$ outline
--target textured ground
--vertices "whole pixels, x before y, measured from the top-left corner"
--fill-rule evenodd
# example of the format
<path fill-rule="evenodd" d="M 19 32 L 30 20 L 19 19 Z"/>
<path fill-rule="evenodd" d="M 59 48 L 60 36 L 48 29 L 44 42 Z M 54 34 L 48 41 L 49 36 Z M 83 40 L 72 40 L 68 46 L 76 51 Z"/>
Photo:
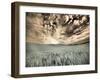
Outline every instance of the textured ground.
<path fill-rule="evenodd" d="M 89 45 L 88 43 L 77 45 L 69 45 L 53 44 L 39 44 L 27 43 L 26 46 L 27 46 L 26 49 L 26 67 L 33 67 L 48 66 L 55 66 L 70 65 L 78 65 L 85 64 L 89 64 Z"/>

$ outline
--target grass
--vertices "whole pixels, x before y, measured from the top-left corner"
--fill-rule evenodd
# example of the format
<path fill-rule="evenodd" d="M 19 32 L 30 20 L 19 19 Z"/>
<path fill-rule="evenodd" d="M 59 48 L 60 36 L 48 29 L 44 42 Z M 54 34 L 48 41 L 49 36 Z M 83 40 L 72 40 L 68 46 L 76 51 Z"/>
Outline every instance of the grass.
<path fill-rule="evenodd" d="M 46 44 L 48 45 L 44 44 L 37 44 L 27 43 L 26 46 L 26 67 L 34 67 L 49 66 L 57 66 L 72 65 L 78 65 L 85 64 L 89 64 L 89 45 L 88 43 L 84 44 L 76 45 L 64 45 L 56 44 L 58 45 Z"/>

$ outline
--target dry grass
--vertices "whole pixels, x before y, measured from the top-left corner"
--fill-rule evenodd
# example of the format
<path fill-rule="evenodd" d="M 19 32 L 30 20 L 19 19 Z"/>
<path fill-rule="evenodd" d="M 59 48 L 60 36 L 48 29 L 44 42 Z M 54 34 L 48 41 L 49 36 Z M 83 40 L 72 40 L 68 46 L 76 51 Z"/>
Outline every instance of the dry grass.
<path fill-rule="evenodd" d="M 26 61 L 26 67 L 33 67 L 48 66 L 57 66 L 72 65 L 78 65 L 85 64 L 89 64 L 89 49 L 88 45 L 90 44 L 73 45 L 69 46 L 61 45 L 44 45 L 40 44 L 42 45 L 32 44 L 34 45 L 30 44 L 27 44 L 27 48 Z"/>

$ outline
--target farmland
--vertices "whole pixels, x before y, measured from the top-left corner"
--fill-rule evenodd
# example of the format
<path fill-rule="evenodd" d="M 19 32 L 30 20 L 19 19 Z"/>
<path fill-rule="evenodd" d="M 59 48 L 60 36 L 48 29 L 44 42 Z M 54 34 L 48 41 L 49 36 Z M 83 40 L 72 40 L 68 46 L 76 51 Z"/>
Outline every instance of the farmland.
<path fill-rule="evenodd" d="M 30 43 L 26 43 L 26 67 L 34 67 L 49 66 L 62 66 L 67 65 L 65 66 L 70 65 L 78 65 L 85 64 L 89 64 L 89 43 L 75 45 L 71 45 L 55 44 L 38 44 Z"/>

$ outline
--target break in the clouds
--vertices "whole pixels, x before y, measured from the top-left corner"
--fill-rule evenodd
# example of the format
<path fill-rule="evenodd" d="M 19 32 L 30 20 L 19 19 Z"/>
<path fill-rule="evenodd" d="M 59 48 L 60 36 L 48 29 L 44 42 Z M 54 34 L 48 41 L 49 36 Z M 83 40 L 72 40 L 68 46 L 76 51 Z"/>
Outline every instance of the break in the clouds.
<path fill-rule="evenodd" d="M 27 12 L 26 15 L 26 41 L 28 42 L 42 44 L 78 44 L 82 43 L 89 42 L 89 28 L 90 24 L 89 23 L 89 15 L 72 14 L 62 14 L 46 13 L 35 13 Z"/>

